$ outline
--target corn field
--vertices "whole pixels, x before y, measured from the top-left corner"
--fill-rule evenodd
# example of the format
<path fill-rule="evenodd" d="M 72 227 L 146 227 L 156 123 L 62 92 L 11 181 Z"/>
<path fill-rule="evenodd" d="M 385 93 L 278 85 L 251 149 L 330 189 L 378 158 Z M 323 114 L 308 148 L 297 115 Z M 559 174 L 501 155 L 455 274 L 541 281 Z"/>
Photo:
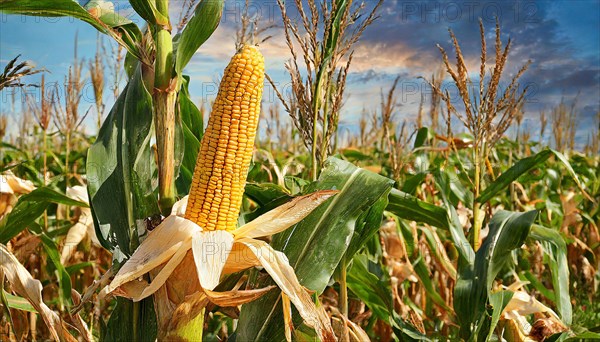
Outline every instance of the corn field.
<path fill-rule="evenodd" d="M 86 23 L 88 29 L 99 31 L 93 59 L 77 58 L 77 32 L 59 39 L 75 39 L 75 55 L 60 92 L 46 83 L 51 71 L 20 56 L 3 62 L 0 91 L 37 88 L 43 97 L 22 96 L 18 123 L 0 115 L 0 341 L 552 341 L 600 340 L 600 112 L 595 116 L 593 130 L 585 145 L 578 144 L 578 98 L 564 100 L 539 114 L 539 133 L 524 125 L 529 89 L 522 79 L 537 66 L 535 57 L 519 66 L 511 57 L 524 51 L 514 47 L 500 20 L 479 21 L 475 40 L 450 30 L 436 49 L 439 72 L 418 79 L 428 88 L 416 110 L 401 120 L 403 88 L 401 74 L 361 111 L 356 129 L 343 130 L 355 54 L 368 30 L 387 14 L 384 0 L 273 0 L 279 21 L 269 26 L 250 14 L 251 2 L 234 0 L 245 9 L 236 15 L 237 30 L 229 43 L 236 52 L 227 57 L 214 102 L 193 101 L 190 88 L 199 82 L 187 74 L 191 62 L 220 31 L 229 0 L 128 0 L 135 21 L 108 1 L 38 0 L 0 0 L 1 15 L 50 18 L 63 17 Z M 278 33 L 286 53 L 284 86 L 277 82 L 264 47 Z M 92 105 L 82 105 L 86 79 L 91 85 Z M 465 45 L 479 48 L 479 56 L 466 55 Z M 109 87 L 116 101 L 105 102 Z"/>

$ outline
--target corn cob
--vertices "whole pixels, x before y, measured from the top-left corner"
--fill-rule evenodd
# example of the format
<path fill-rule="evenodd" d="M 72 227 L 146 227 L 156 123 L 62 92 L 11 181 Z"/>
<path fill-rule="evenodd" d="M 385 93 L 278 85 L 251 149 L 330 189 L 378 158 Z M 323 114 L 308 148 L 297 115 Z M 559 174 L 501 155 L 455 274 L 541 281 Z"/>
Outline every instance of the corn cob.
<path fill-rule="evenodd" d="M 254 141 L 258 123 L 264 78 L 264 58 L 256 46 L 244 46 L 231 60 L 224 73 L 201 145 L 201 149 L 197 159 L 188 201 L 185 217 L 206 230 L 232 230 L 236 228 L 249 165 L 252 156 Z"/>

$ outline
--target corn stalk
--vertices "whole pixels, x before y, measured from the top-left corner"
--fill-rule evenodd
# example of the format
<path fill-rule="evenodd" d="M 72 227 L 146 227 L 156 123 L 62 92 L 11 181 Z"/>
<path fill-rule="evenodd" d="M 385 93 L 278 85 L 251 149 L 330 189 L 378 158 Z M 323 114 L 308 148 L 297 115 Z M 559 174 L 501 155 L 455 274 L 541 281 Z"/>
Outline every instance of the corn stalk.
<path fill-rule="evenodd" d="M 169 213 L 176 197 L 175 180 L 175 163 L 174 159 L 175 143 L 175 102 L 177 94 L 176 81 L 173 77 L 174 66 L 173 51 L 173 44 L 171 36 L 171 23 L 156 23 L 155 28 L 155 35 L 156 57 L 154 68 L 155 77 L 153 98 L 158 160 L 159 190 L 159 204 L 164 216 Z M 159 13 L 168 19 L 169 0 L 158 0 L 155 5 Z"/>

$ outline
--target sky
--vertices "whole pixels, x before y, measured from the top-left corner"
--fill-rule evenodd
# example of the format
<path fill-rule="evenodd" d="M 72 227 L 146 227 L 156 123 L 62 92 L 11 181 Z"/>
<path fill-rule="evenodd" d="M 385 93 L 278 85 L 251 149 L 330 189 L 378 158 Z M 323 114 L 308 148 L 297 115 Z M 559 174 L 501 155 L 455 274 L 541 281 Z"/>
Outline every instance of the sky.
<path fill-rule="evenodd" d="M 481 1 L 477 0 L 451 1 L 412 1 L 384 0 L 377 19 L 365 32 L 354 48 L 354 56 L 350 69 L 340 127 L 341 132 L 356 131 L 358 120 L 363 109 L 374 110 L 380 105 L 380 92 L 389 90 L 394 79 L 399 76 L 397 120 L 414 124 L 422 92 L 428 100 L 429 89 L 420 77 L 429 78 L 442 67 L 438 44 L 445 48 L 453 59 L 453 52 L 447 29 L 452 29 L 460 42 L 470 73 L 475 77 L 478 72 L 480 44 L 478 22 L 480 17 L 485 25 L 488 50 L 488 65 L 492 63 L 495 17 L 500 20 L 504 44 L 511 37 L 513 44 L 502 84 L 510 83 L 510 78 L 529 59 L 532 63 L 520 82 L 522 87 L 529 86 L 529 92 L 526 98 L 524 127 L 532 132 L 532 136 L 539 136 L 540 112 L 544 111 L 548 114 L 562 100 L 570 105 L 575 100 L 578 126 L 577 143 L 582 146 L 594 129 L 598 129 L 597 113 L 600 109 L 600 0 L 544 1 Z M 47 70 L 46 80 L 63 84 L 74 54 L 74 37 L 78 37 L 77 50 L 78 58 L 92 59 L 97 49 L 97 31 L 89 25 L 70 18 L 38 18 L 0 14 L 0 67 L 17 55 Z M 243 7 L 244 0 L 226 0 L 226 7 L 219 27 L 210 39 L 198 50 L 185 70 L 191 78 L 190 92 L 195 103 L 209 103 L 215 97 L 218 82 L 229 59 L 235 53 L 235 33 Z M 267 72 L 282 89 L 290 82 L 284 66 L 291 56 L 285 44 L 279 9 L 275 0 L 252 0 L 249 13 L 260 17 L 262 25 L 278 25 L 267 33 L 274 37 L 260 45 L 265 56 Z M 118 11 L 141 26 L 143 21 L 133 13 L 126 0 L 112 1 Z M 15 125 L 18 119 L 10 107 L 10 91 L 3 91 L 0 112 L 7 114 Z M 81 104 L 83 112 L 94 106 L 93 92 L 88 76 Z M 265 87 L 264 104 L 279 103 L 270 86 Z M 171 0 L 172 19 L 176 22 L 183 0 Z M 109 109 L 114 99 L 109 88 L 111 77 L 107 72 L 105 100 Z M 91 108 L 86 130 L 93 134 L 95 113 Z M 374 0 L 365 0 L 365 7 L 367 11 L 375 4 Z M 39 83 L 39 75 L 27 79 L 28 83 Z M 110 52 L 110 38 L 103 37 L 104 44 Z M 32 94 L 36 95 L 36 89 L 28 89 Z M 444 84 L 451 85 L 448 77 Z"/>

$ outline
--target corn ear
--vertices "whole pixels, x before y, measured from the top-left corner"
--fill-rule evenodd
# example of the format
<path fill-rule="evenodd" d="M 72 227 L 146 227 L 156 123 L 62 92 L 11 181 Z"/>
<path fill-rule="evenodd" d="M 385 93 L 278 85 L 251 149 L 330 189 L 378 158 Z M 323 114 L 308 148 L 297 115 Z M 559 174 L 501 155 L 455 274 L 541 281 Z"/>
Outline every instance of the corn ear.
<path fill-rule="evenodd" d="M 256 46 L 244 46 L 232 59 L 225 70 L 201 145 L 201 149 L 196 163 L 185 217 L 206 230 L 232 230 L 236 227 L 250 161 L 252 156 L 254 141 L 258 123 L 264 78 L 264 58 Z"/>

